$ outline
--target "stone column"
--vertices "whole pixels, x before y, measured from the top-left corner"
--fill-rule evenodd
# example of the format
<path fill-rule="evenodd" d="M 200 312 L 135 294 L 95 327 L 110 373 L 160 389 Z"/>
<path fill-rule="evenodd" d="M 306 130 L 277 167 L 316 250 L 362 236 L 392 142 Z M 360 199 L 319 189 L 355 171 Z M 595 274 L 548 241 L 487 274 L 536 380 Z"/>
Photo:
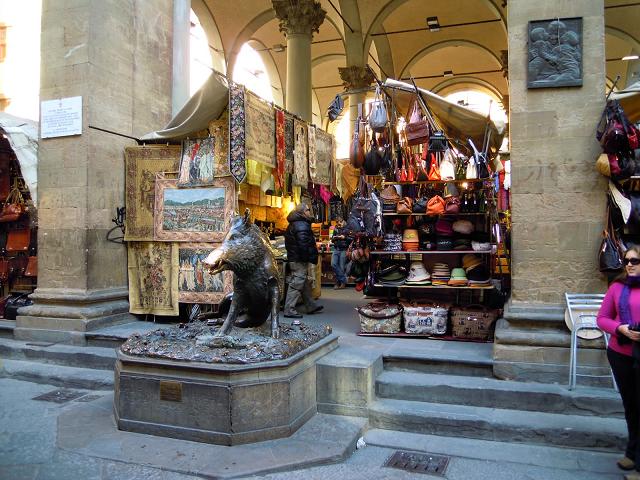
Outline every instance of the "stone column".
<path fill-rule="evenodd" d="M 124 207 L 124 177 L 123 150 L 126 145 L 136 145 L 132 140 L 90 128 L 97 127 L 136 137 L 165 125 L 171 114 L 172 0 L 115 2 L 96 0 L 44 0 L 42 9 L 41 66 L 41 100 L 82 96 L 83 122 L 81 135 L 40 140 L 38 164 L 38 241 L 39 271 L 37 288 L 31 296 L 35 304 L 20 310 L 14 334 L 16 338 L 83 343 L 85 331 L 133 318 L 128 313 L 127 262 L 126 245 L 106 241 L 107 233 L 112 227 L 117 207 Z"/>
<path fill-rule="evenodd" d="M 173 43 L 172 86 L 172 115 L 175 116 L 185 104 L 190 97 L 190 29 L 191 25 L 190 20 L 191 0 L 173 0 Z"/>
<path fill-rule="evenodd" d="M 509 43 L 508 59 L 512 177 L 512 299 L 505 310 L 505 319 L 498 322 L 494 350 L 494 373 L 500 377 L 530 380 L 568 382 L 569 332 L 564 323 L 564 292 L 585 293 L 603 292 L 606 287 L 605 278 L 598 272 L 597 253 L 604 219 L 606 183 L 593 167 L 600 150 L 595 138 L 595 128 L 604 106 L 605 85 L 604 0 L 573 2 L 510 0 L 508 9 Z M 582 86 L 527 89 L 527 61 L 528 21 L 578 17 L 583 18 L 582 59 Z M 602 370 L 606 362 L 600 352 L 591 350 L 591 367 Z"/>
<path fill-rule="evenodd" d="M 339 73 L 345 87 L 349 95 L 350 127 L 350 138 L 353 137 L 355 126 L 355 120 L 358 114 L 358 104 L 364 104 L 367 93 L 367 89 L 375 80 L 373 73 L 368 68 L 359 66 L 350 66 L 343 68 L 339 68 Z"/>
<path fill-rule="evenodd" d="M 312 94 L 311 71 L 311 42 L 313 32 L 318 32 L 320 26 L 324 20 L 326 12 L 319 3 L 312 0 L 272 0 L 273 7 L 280 22 L 280 31 L 285 33 L 287 41 L 287 58 L 286 109 L 308 122 L 312 122 Z"/>

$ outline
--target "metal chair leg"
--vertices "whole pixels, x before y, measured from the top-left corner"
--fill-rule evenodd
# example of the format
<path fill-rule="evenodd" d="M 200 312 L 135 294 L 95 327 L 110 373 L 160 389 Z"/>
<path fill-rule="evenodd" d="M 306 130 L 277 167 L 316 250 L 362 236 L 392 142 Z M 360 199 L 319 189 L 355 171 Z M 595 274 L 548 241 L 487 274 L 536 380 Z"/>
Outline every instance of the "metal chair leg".
<path fill-rule="evenodd" d="M 573 390 L 576 384 L 577 354 L 577 332 L 579 329 L 577 327 L 573 329 L 571 339 L 570 365 L 570 375 L 569 390 Z"/>

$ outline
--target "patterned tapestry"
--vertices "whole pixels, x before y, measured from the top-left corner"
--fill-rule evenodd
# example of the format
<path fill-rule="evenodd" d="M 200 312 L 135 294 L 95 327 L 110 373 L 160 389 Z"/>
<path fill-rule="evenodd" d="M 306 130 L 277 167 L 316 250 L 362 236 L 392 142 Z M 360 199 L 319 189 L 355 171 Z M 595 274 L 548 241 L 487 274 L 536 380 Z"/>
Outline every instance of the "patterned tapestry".
<path fill-rule="evenodd" d="M 177 244 L 157 242 L 128 242 L 128 251 L 129 299 L 131 313 L 140 314 L 170 315 L 174 316 L 178 315 L 178 249 Z"/>
<path fill-rule="evenodd" d="M 290 113 L 285 112 L 285 173 L 289 174 L 293 174 L 294 160 L 295 139 L 294 130 L 294 118 Z"/>
<path fill-rule="evenodd" d="M 275 112 L 276 128 L 276 169 L 274 169 L 274 178 L 277 188 L 283 191 L 285 188 L 284 182 L 285 164 L 285 112 L 277 108 Z"/>
<path fill-rule="evenodd" d="M 126 213 L 125 224 L 125 241 L 152 241 L 154 237 L 154 217 L 155 183 L 156 172 L 177 172 L 179 166 L 181 151 L 181 146 L 151 145 L 153 146 L 125 147 L 125 187 L 126 191 L 125 198 Z"/>
<path fill-rule="evenodd" d="M 246 176 L 245 133 L 245 91 L 244 86 L 229 82 L 229 112 L 230 117 L 229 138 L 229 168 L 231 173 L 238 183 L 242 182 Z"/>
<path fill-rule="evenodd" d="M 315 144 L 316 163 L 315 178 L 312 176 L 312 182 L 323 185 L 331 185 L 331 177 L 333 162 L 335 154 L 333 136 L 320 129 L 316 129 Z"/>
<path fill-rule="evenodd" d="M 209 122 L 209 134 L 214 138 L 215 144 L 214 167 L 214 176 L 228 176 L 231 174 L 229 168 L 229 148 L 228 150 L 229 132 L 228 115 L 224 114 L 220 119 Z"/>
<path fill-rule="evenodd" d="M 313 125 L 308 125 L 308 161 L 309 179 L 312 183 L 316 177 L 317 172 L 316 163 L 316 127 Z"/>
<path fill-rule="evenodd" d="M 275 121 L 274 108 L 269 104 L 251 92 L 245 91 L 245 146 L 246 158 L 254 160 L 269 167 L 276 168 L 275 145 Z"/>
<path fill-rule="evenodd" d="M 195 243 L 179 245 L 178 259 L 179 263 L 178 283 L 179 301 L 187 303 L 200 303 L 211 304 L 221 302 L 225 295 L 233 290 L 232 283 L 232 272 L 227 271 L 212 275 L 204 265 L 204 261 L 207 257 L 217 246 L 216 244 Z"/>
<path fill-rule="evenodd" d="M 293 186 L 307 187 L 309 179 L 308 176 L 308 138 L 307 125 L 305 122 L 296 120 L 294 122 L 295 147 L 294 154 L 294 168 L 292 182 Z"/>
<path fill-rule="evenodd" d="M 182 150 L 178 181 L 178 187 L 185 187 L 209 185 L 213 182 L 215 176 L 215 141 L 214 137 L 209 137 L 200 139 L 185 139 L 182 143 Z"/>

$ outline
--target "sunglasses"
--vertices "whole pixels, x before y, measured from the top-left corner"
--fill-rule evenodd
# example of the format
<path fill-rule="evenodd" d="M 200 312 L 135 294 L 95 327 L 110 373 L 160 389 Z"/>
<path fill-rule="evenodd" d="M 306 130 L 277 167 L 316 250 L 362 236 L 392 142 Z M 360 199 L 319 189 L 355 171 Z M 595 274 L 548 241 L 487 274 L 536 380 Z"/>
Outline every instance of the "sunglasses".
<path fill-rule="evenodd" d="M 640 258 L 624 258 L 623 261 L 623 263 L 625 266 L 630 264 L 634 266 L 640 265 Z"/>

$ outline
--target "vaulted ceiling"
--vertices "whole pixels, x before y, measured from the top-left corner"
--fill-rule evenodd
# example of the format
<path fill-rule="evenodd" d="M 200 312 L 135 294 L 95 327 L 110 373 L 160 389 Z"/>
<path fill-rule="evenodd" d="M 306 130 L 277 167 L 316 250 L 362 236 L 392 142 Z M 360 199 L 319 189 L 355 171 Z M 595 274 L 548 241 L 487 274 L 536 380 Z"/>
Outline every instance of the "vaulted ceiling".
<path fill-rule="evenodd" d="M 338 71 L 338 67 L 369 64 L 380 78 L 414 78 L 418 85 L 443 95 L 462 90 L 479 90 L 501 101 L 508 95 L 508 78 L 503 70 L 504 56 L 508 48 L 507 0 L 318 0 L 327 13 L 325 20 L 313 37 L 312 50 L 312 72 L 314 123 L 322 125 L 326 108 L 336 93 L 344 91 Z M 273 46 L 286 43 L 270 0 L 191 0 L 192 7 L 204 28 L 213 52 L 220 52 L 224 57 L 227 72 L 232 72 L 239 50 L 248 41 L 261 55 L 269 72 L 276 102 L 283 105 L 286 80 L 286 52 Z M 640 53 L 640 4 L 625 0 L 605 0 L 605 37 L 608 84 L 620 74 L 619 87 L 637 81 L 640 61 L 622 61 L 621 57 Z M 429 31 L 426 18 L 436 16 L 441 27 L 439 31 Z M 453 75 L 443 76 L 449 70 Z"/>

